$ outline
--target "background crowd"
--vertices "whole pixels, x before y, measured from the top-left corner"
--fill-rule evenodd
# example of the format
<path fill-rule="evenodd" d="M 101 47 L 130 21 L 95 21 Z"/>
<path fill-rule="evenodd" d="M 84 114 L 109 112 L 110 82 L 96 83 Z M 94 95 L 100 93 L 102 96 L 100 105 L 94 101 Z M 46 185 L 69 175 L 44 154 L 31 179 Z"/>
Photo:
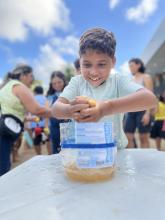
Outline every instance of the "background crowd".
<path fill-rule="evenodd" d="M 0 99 L 1 115 L 9 114 L 9 113 L 17 117 L 22 128 L 18 133 L 14 133 L 11 138 L 2 134 L 0 130 L 0 158 L 1 164 L 0 175 L 2 175 L 11 169 L 11 162 L 13 163 L 20 159 L 19 151 L 20 147 L 30 149 L 34 149 L 35 154 L 39 155 L 43 153 L 43 147 L 47 149 L 47 154 L 55 154 L 59 153 L 61 149 L 60 142 L 60 123 L 67 122 L 67 120 L 57 119 L 51 116 L 51 107 L 56 101 L 68 82 L 65 75 L 62 71 L 57 70 L 51 73 L 48 89 L 45 90 L 42 85 L 32 86 L 34 80 L 33 69 L 30 65 L 20 64 L 16 68 L 7 74 L 0 88 Z M 124 119 L 123 124 L 124 130 L 128 139 L 128 144 L 127 148 L 150 148 L 150 138 L 155 139 L 155 147 L 159 150 L 161 150 L 161 144 L 163 139 L 165 139 L 165 90 L 162 94 L 157 94 L 158 103 L 157 108 L 146 110 L 148 111 L 132 112 L 126 113 Z M 129 61 L 130 75 L 130 79 L 152 91 L 154 90 L 153 81 L 150 75 L 145 72 L 145 67 L 142 60 L 138 58 L 134 58 Z M 75 71 L 72 75 L 81 74 L 79 59 L 74 62 Z M 14 105 L 14 109 L 10 107 Z"/>

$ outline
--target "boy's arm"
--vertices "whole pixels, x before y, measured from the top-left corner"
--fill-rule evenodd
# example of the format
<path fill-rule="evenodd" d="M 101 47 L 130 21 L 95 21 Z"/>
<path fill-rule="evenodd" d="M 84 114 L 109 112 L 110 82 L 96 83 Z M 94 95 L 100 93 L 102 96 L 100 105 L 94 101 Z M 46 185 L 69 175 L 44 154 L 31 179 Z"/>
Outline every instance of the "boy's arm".
<path fill-rule="evenodd" d="M 123 97 L 98 103 L 95 108 L 89 108 L 85 110 L 81 111 L 81 117 L 77 120 L 80 122 L 88 122 L 97 121 L 101 118 L 107 115 L 115 114 L 120 113 L 133 112 L 142 111 L 147 109 L 152 108 L 156 106 L 156 98 L 154 94 L 150 91 L 144 88 L 145 89 L 141 89 L 134 93 Z"/>
<path fill-rule="evenodd" d="M 79 116 L 80 118 L 80 111 L 84 109 L 89 107 L 89 103 L 88 105 L 84 100 L 84 103 L 78 103 L 73 100 L 74 101 L 70 102 L 65 98 L 63 97 L 59 97 L 57 101 L 53 104 L 52 108 L 52 112 L 53 116 L 54 117 L 58 119 L 72 119 L 72 118 L 76 120 Z"/>
<path fill-rule="evenodd" d="M 102 111 L 103 111 L 103 115 L 113 114 L 117 113 L 134 112 L 146 110 L 152 108 L 156 106 L 156 98 L 154 94 L 150 91 L 149 90 L 144 88 L 145 89 L 141 89 L 134 93 L 127 96 L 109 101 L 108 101 L 104 103 Z"/>
<path fill-rule="evenodd" d="M 69 107 L 70 105 L 68 100 L 62 97 L 59 97 L 55 103 L 53 104 L 52 109 L 52 113 L 53 117 L 57 118 L 58 119 L 69 119 L 71 117 L 69 113 Z"/>

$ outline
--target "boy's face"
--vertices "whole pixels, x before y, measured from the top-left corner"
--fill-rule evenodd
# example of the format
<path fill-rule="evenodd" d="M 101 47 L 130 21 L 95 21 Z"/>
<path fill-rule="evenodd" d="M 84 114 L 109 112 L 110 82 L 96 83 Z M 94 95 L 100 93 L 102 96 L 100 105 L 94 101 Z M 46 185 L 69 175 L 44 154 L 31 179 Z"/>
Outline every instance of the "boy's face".
<path fill-rule="evenodd" d="M 115 64 L 115 57 L 113 58 L 104 53 L 98 53 L 97 51 L 93 50 L 87 50 L 87 52 L 86 53 L 81 55 L 80 60 L 80 68 L 81 72 L 84 77 L 92 86 L 96 87 L 102 84 L 108 77 L 111 71 Z"/>

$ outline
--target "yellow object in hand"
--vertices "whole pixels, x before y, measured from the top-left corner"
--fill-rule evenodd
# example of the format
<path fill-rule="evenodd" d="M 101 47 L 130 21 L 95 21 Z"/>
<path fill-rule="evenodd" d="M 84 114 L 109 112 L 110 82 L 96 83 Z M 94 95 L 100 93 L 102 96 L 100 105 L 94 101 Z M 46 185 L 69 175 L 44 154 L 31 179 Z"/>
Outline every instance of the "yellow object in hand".
<path fill-rule="evenodd" d="M 95 107 L 96 105 L 96 101 L 93 99 L 88 99 L 88 103 L 90 107 Z"/>
<path fill-rule="evenodd" d="M 86 96 L 78 96 L 77 99 L 79 100 L 83 100 L 87 101 L 87 102 L 89 105 L 89 107 L 96 107 L 96 100 L 90 98 Z"/>
<path fill-rule="evenodd" d="M 46 127 L 43 129 L 45 134 L 48 135 L 49 135 L 50 132 L 48 127 Z"/>
<path fill-rule="evenodd" d="M 35 117 L 34 119 L 34 123 L 35 121 L 36 123 L 40 121 L 40 118 L 39 117 Z"/>

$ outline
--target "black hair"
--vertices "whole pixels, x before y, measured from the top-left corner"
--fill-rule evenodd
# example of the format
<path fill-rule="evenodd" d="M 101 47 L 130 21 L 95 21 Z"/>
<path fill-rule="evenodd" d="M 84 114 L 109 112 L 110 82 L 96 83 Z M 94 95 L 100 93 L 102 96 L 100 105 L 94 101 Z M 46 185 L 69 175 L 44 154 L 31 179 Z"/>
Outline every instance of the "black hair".
<path fill-rule="evenodd" d="M 26 75 L 33 72 L 33 70 L 31 66 L 27 65 L 19 65 L 21 66 L 17 66 L 13 71 L 9 72 L 8 71 L 5 77 L 1 86 L 1 88 L 6 85 L 6 84 L 10 79 L 19 80 L 20 80 L 20 76 L 22 75 Z"/>
<path fill-rule="evenodd" d="M 140 64 L 140 66 L 138 70 L 138 72 L 142 73 L 146 73 L 145 72 L 146 69 L 142 60 L 138 58 L 133 58 L 129 60 L 129 63 L 134 62 L 132 63 L 139 64 Z"/>
<path fill-rule="evenodd" d="M 162 95 L 161 96 L 160 94 L 159 99 L 160 102 L 164 102 L 164 99 Z"/>
<path fill-rule="evenodd" d="M 60 71 L 53 71 L 51 75 L 50 80 L 49 86 L 46 96 L 53 95 L 56 91 L 52 86 L 52 80 L 56 77 L 57 77 L 63 80 L 64 84 L 64 88 L 65 87 L 67 83 L 66 82 L 65 75 Z"/>
<path fill-rule="evenodd" d="M 14 79 L 19 80 L 21 75 L 26 75 L 33 72 L 33 71 L 32 67 L 31 67 L 27 65 L 23 65 L 16 67 L 12 72 L 8 72 L 7 77 L 9 79 Z"/>
<path fill-rule="evenodd" d="M 86 51 L 90 49 L 94 50 L 98 52 L 104 53 L 113 58 L 115 53 L 116 47 L 116 42 L 115 37 L 113 33 L 101 28 L 95 28 L 88 30 L 81 36 L 79 44 L 79 54 L 81 58 L 81 55 L 86 53 Z"/>
<path fill-rule="evenodd" d="M 34 93 L 40 95 L 38 94 L 43 94 L 44 92 L 43 87 L 41 86 L 36 86 L 33 91 Z"/>
<path fill-rule="evenodd" d="M 74 61 L 74 66 L 76 70 L 79 70 L 80 68 L 80 62 L 79 58 Z"/>

